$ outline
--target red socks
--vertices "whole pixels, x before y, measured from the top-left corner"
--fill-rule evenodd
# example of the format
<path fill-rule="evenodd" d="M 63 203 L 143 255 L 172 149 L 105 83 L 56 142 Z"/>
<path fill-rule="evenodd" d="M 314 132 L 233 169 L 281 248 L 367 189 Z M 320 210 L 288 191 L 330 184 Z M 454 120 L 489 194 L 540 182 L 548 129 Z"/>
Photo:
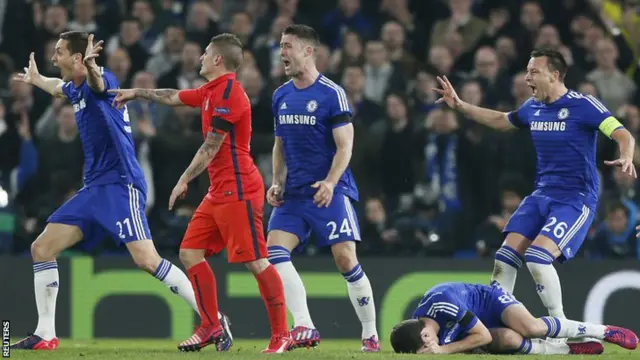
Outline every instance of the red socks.
<path fill-rule="evenodd" d="M 288 336 L 287 312 L 285 304 L 284 291 L 282 281 L 277 271 L 273 265 L 269 265 L 265 270 L 255 276 L 258 283 L 259 290 L 266 307 L 271 327 L 272 336 Z"/>
<path fill-rule="evenodd" d="M 221 326 L 218 316 L 218 307 L 216 282 L 214 274 L 210 266 L 207 261 L 202 261 L 187 270 L 189 279 L 193 287 L 200 314 L 202 327 L 208 327 L 212 326 L 216 328 Z"/>

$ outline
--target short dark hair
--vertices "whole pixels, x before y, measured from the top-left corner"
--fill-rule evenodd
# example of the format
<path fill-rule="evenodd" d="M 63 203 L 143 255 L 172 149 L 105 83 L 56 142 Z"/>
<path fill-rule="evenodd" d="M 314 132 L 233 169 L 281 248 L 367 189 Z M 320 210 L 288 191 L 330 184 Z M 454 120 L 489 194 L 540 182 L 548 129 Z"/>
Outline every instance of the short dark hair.
<path fill-rule="evenodd" d="M 390 335 L 390 339 L 393 350 L 397 353 L 416 353 L 424 344 L 421 333 L 425 326 L 424 322 L 419 319 L 408 319 L 410 320 L 405 320 L 393 327 Z"/>
<path fill-rule="evenodd" d="M 244 56 L 242 43 L 236 35 L 228 33 L 223 33 L 213 37 L 210 42 L 216 49 L 223 58 L 223 63 L 226 69 L 235 72 L 242 64 Z"/>
<path fill-rule="evenodd" d="M 81 54 L 83 59 L 88 43 L 88 39 L 89 35 L 87 32 L 77 31 L 68 31 L 60 34 L 60 39 L 67 41 L 67 48 L 72 56 L 77 53 Z"/>
<path fill-rule="evenodd" d="M 286 27 L 283 32 L 284 35 L 294 35 L 300 40 L 307 42 L 315 49 L 319 46 L 320 42 L 319 37 L 316 31 L 311 27 L 307 25 L 299 24 L 291 24 Z"/>
<path fill-rule="evenodd" d="M 614 200 L 612 201 L 606 205 L 606 213 L 609 214 L 613 213 L 619 210 L 622 210 L 625 214 L 627 217 L 629 214 L 629 209 L 622 201 L 618 200 Z"/>
<path fill-rule="evenodd" d="M 547 57 L 548 66 L 549 70 L 554 71 L 558 71 L 560 80 L 564 80 L 565 77 L 568 70 L 568 65 L 562 54 L 558 51 L 554 49 L 548 48 L 543 48 L 534 50 L 530 53 L 532 58 L 543 57 Z"/>

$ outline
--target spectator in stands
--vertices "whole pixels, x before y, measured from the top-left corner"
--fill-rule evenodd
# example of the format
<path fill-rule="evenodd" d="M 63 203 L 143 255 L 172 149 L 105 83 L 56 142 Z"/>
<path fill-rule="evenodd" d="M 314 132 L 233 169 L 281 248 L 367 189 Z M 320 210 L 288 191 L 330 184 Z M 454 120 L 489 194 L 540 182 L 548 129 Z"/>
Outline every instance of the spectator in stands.
<path fill-rule="evenodd" d="M 385 99 L 387 92 L 405 88 L 404 81 L 400 70 L 393 66 L 389 59 L 389 55 L 384 45 L 381 41 L 370 41 L 366 43 L 365 57 L 366 61 L 364 66 L 365 74 L 365 97 L 369 100 L 381 105 Z"/>
<path fill-rule="evenodd" d="M 243 45 L 251 49 L 251 42 L 250 42 L 254 25 L 250 16 L 247 12 L 243 11 L 239 11 L 232 15 L 231 20 L 228 31 L 238 37 Z"/>
<path fill-rule="evenodd" d="M 335 74 L 341 74 L 345 68 L 353 65 L 357 66 L 361 66 L 365 63 L 364 52 L 364 47 L 361 36 L 356 32 L 347 30 L 344 35 L 344 40 L 341 47 L 333 51 L 330 61 L 329 68 L 330 71 Z"/>
<path fill-rule="evenodd" d="M 124 49 L 127 55 L 129 56 L 131 64 L 131 69 L 133 73 L 144 69 L 149 58 L 149 52 L 147 51 L 142 43 L 142 30 L 140 22 L 135 17 L 128 17 L 123 20 L 120 26 L 120 33 L 111 37 L 106 43 L 105 50 L 106 56 L 110 56 L 119 49 Z"/>
<path fill-rule="evenodd" d="M 415 76 L 417 69 L 417 63 L 416 59 L 409 51 L 406 47 L 406 35 L 403 27 L 397 21 L 389 21 L 383 25 L 380 37 L 387 50 L 390 60 L 394 66 L 401 69 L 405 79 L 409 79 Z"/>
<path fill-rule="evenodd" d="M 75 0 L 73 10 L 73 20 L 68 25 L 68 29 L 74 31 L 82 31 L 95 34 L 93 35 L 98 39 L 106 39 L 106 35 L 99 27 L 95 20 L 96 13 L 95 4 L 95 0 Z"/>
<path fill-rule="evenodd" d="M 373 21 L 361 11 L 361 0 L 339 0 L 337 8 L 329 12 L 322 20 L 322 38 L 323 42 L 329 45 L 332 50 L 338 48 L 342 43 L 342 32 L 346 29 L 350 29 L 357 32 L 362 36 L 369 37 L 374 33 L 373 29 L 374 25 Z"/>
<path fill-rule="evenodd" d="M 257 37 L 253 45 L 254 56 L 257 58 L 257 65 L 263 77 L 268 79 L 275 75 L 275 77 L 280 77 L 283 73 L 284 69 L 281 62 L 280 41 L 285 28 L 292 23 L 291 17 L 282 15 L 277 17 L 276 17 L 272 23 L 268 33 Z M 246 56 L 245 60 L 244 64 L 246 64 Z"/>
<path fill-rule="evenodd" d="M 126 88 L 130 87 L 131 81 L 131 77 L 135 70 L 132 67 L 132 62 L 131 58 L 125 49 L 121 48 L 118 48 L 109 56 L 107 62 L 107 66 L 109 69 L 115 76 L 119 83 L 121 87 Z"/>
<path fill-rule="evenodd" d="M 191 3 L 187 16 L 185 27 L 186 31 L 186 37 L 188 40 L 196 43 L 203 49 L 208 45 L 213 34 L 219 33 L 219 28 L 217 23 L 220 19 L 219 15 L 212 7 L 208 1 L 204 0 L 198 0 Z"/>
<path fill-rule="evenodd" d="M 159 88 L 183 89 L 196 88 L 193 85 L 196 80 L 201 79 L 199 74 L 200 62 L 200 57 L 203 51 L 197 43 L 188 41 L 183 46 L 180 62 L 174 66 L 172 70 L 159 78 L 158 83 Z"/>
<path fill-rule="evenodd" d="M 425 115 L 437 107 L 436 101 L 438 97 L 437 94 L 432 90 L 438 86 L 435 77 L 425 69 L 420 69 L 417 74 L 415 81 L 415 85 L 411 93 L 412 99 L 413 112 L 416 114 L 421 114 Z"/>
<path fill-rule="evenodd" d="M 54 39 L 57 41 L 61 33 L 67 30 L 68 24 L 68 11 L 61 5 L 55 4 L 47 7 L 44 13 L 44 19 L 41 24 L 37 27 L 36 34 L 36 38 L 33 49 L 34 50 L 38 64 L 50 60 L 44 58 L 44 50 L 46 43 L 50 40 Z M 21 61 L 25 61 L 27 59 L 20 59 Z"/>
<path fill-rule="evenodd" d="M 158 40 L 161 33 L 155 27 L 156 15 L 150 1 L 148 0 L 135 0 L 132 7 L 131 15 L 139 21 L 141 34 L 140 43 L 148 54 L 155 54 L 162 50 L 162 43 Z"/>
<path fill-rule="evenodd" d="M 618 69 L 616 62 L 618 58 L 618 50 L 615 44 L 609 39 L 602 39 L 597 42 L 595 55 L 596 63 L 596 68 L 587 75 L 587 79 L 595 85 L 601 97 L 602 101 L 607 107 L 613 111 L 617 109 L 623 104 L 632 99 L 633 92 L 637 89 L 633 81 Z"/>
<path fill-rule="evenodd" d="M 185 34 L 184 30 L 180 25 L 172 24 L 165 29 L 163 40 L 163 50 L 150 58 L 146 64 L 146 71 L 156 78 L 158 78 L 164 75 L 173 69 L 180 61 L 185 41 Z"/>
<path fill-rule="evenodd" d="M 590 258 L 639 258 L 639 252 L 638 241 L 635 236 L 635 227 L 637 220 L 638 208 L 634 203 L 617 201 L 612 201 L 606 204 L 606 219 L 596 227 L 596 232 L 589 241 L 585 250 Z"/>
<path fill-rule="evenodd" d="M 471 11 L 472 0 L 449 0 L 450 17 L 446 19 L 440 20 L 435 24 L 432 30 L 430 42 L 431 46 L 444 45 L 444 40 L 447 34 L 455 31 L 461 35 L 463 47 L 463 51 L 468 51 L 474 47 L 485 33 L 488 26 L 487 22 L 473 15 Z"/>
<path fill-rule="evenodd" d="M 524 184 L 524 180 L 519 174 L 507 174 L 499 179 L 500 197 L 500 209 L 498 213 L 490 215 L 478 228 L 475 233 L 476 243 L 476 252 L 479 257 L 492 257 L 496 250 L 500 248 L 504 239 L 503 230 L 512 215 L 518 207 L 526 194 L 526 187 Z"/>

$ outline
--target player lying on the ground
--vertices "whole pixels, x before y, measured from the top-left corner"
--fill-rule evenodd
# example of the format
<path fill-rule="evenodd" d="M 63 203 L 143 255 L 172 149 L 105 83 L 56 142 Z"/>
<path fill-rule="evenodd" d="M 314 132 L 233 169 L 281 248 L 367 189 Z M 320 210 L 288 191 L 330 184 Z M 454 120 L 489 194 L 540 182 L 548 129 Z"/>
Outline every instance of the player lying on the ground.
<path fill-rule="evenodd" d="M 198 89 L 179 90 L 169 89 L 136 89 L 112 90 L 118 94 L 114 101 L 121 104 L 136 98 L 143 98 L 174 106 L 185 105 L 201 108 L 204 142 L 174 188 L 169 201 L 169 210 L 173 207 L 175 200 L 187 193 L 188 183 L 208 168 L 211 187 L 190 221 L 180 247 L 180 258 L 187 269 L 192 285 L 196 291 L 202 322 L 193 335 L 178 346 L 181 351 L 196 351 L 214 342 L 219 351 L 230 350 L 231 339 L 223 330 L 223 324 L 208 315 L 218 312 L 216 278 L 205 257 L 221 252 L 226 248 L 228 261 L 232 263 L 244 263 L 255 276 L 270 319 L 272 338 L 264 353 L 280 353 L 289 349 L 293 342 L 289 336 L 283 286 L 282 281 L 277 271 L 267 260 L 267 250 L 263 229 L 264 182 L 250 154 L 249 147 L 251 135 L 251 104 L 235 73 L 243 61 L 242 44 L 236 36 L 231 34 L 221 34 L 212 38 L 201 58 L 202 67 L 199 73 L 209 81 Z"/>
<path fill-rule="evenodd" d="M 44 77 L 39 72 L 32 52 L 24 74 L 19 74 L 15 79 L 38 87 L 55 97 L 64 97 L 73 105 L 79 134 L 84 152 L 84 187 L 48 218 L 45 229 L 31 246 L 33 262 L 35 298 L 38 312 L 38 324 L 34 334 L 11 346 L 15 349 L 57 349 L 59 342 L 55 330 L 55 312 L 59 283 L 59 278 L 56 257 L 62 251 L 82 241 L 81 246 L 88 250 L 108 236 L 126 246 L 136 264 L 145 271 L 151 274 L 188 302 L 198 312 L 194 291 L 188 279 L 180 269 L 159 256 L 152 241 L 145 213 L 147 185 L 135 153 L 127 109 L 118 109 L 112 106 L 113 95 L 106 92 L 119 86 L 116 77 L 109 71 L 96 65 L 95 60 L 102 48 L 102 41 L 93 44 L 93 35 L 73 31 L 61 34 L 51 60 L 61 71 L 62 79 Z M 222 321 L 227 321 L 222 315 L 218 314 Z"/>
<path fill-rule="evenodd" d="M 291 260 L 291 251 L 303 251 L 313 231 L 318 247 L 330 247 L 337 267 L 346 281 L 350 300 L 362 325 L 362 352 L 376 352 L 380 350 L 376 325 L 376 315 L 371 285 L 356 256 L 356 242 L 361 240 L 357 216 L 352 203 L 358 200 L 358 191 L 349 166 L 352 152 L 354 131 L 351 121 L 351 112 L 345 92 L 340 86 L 318 72 L 315 63 L 316 50 L 319 45 L 318 35 L 314 29 L 305 25 L 290 25 L 284 30 L 280 44 L 285 74 L 293 78 L 274 91 L 272 106 L 276 137 L 273 152 L 273 183 L 267 194 L 267 200 L 274 208 L 269 223 L 268 245 L 269 261 L 274 264 L 283 279 L 286 303 L 294 319 L 294 328 L 290 331 L 296 347 L 315 346 L 321 339 L 309 313 L 304 285 Z"/>
<path fill-rule="evenodd" d="M 508 328 L 521 336 L 521 343 L 514 350 L 513 339 L 508 332 L 497 339 L 505 342 L 492 345 L 489 350 L 512 350 L 524 354 L 543 354 L 556 353 L 561 349 L 573 354 L 598 354 L 604 350 L 599 342 L 590 342 L 563 344 L 553 341 L 538 339 L 551 338 L 595 338 L 632 350 L 637 348 L 638 338 L 631 330 L 613 326 L 600 325 L 554 317 L 535 318 L 519 301 L 499 286 L 493 286 L 459 283 L 442 283 L 428 290 L 418 305 L 411 319 L 402 322 L 394 327 L 391 333 L 391 341 L 394 351 L 400 353 L 458 353 L 469 352 L 492 343 L 492 335 L 489 329 Z M 505 341 L 505 337 L 512 338 Z"/>
<path fill-rule="evenodd" d="M 621 167 L 629 176 L 636 177 L 636 170 L 633 164 L 635 139 L 597 98 L 567 89 L 564 79 L 568 66 L 562 54 L 555 50 L 546 49 L 533 51 L 527 67 L 526 82 L 533 91 L 533 97 L 527 100 L 518 110 L 507 113 L 474 106 L 461 100 L 446 77 L 438 79 L 443 89 L 434 89 L 443 97 L 438 100 L 463 113 L 467 117 L 492 128 L 505 131 L 520 128 L 529 129 L 537 155 L 537 175 L 534 193 L 525 198 L 504 228 L 505 240 L 502 246 L 496 253 L 492 281 L 513 293 L 518 269 L 526 262 L 542 302 L 551 316 L 564 317 L 560 279 L 552 264 L 557 259 L 562 263 L 574 257 L 579 251 L 594 218 L 598 201 L 599 179 L 596 160 L 596 144 L 599 131 L 618 143 L 620 158 L 613 161 L 604 161 L 606 165 Z"/>

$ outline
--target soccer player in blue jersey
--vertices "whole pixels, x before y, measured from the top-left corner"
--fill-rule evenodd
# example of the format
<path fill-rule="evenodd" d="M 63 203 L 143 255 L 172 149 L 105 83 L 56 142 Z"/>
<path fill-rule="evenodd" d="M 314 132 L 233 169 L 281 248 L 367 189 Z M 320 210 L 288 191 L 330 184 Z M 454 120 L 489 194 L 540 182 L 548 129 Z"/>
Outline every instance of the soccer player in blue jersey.
<path fill-rule="evenodd" d="M 15 80 L 35 85 L 55 97 L 65 97 L 74 107 L 77 124 L 84 152 L 84 187 L 49 217 L 45 229 L 32 245 L 31 250 L 33 260 L 35 297 L 38 313 L 38 324 L 34 334 L 11 346 L 15 349 L 57 349 L 59 342 L 55 330 L 55 311 L 59 280 L 56 258 L 60 252 L 83 240 L 82 246 L 88 250 L 107 235 L 127 247 L 135 263 L 141 268 L 154 276 L 183 298 L 198 312 L 194 291 L 186 275 L 177 267 L 159 256 L 152 241 L 145 214 L 146 198 L 146 182 L 136 157 L 129 119 L 126 108 L 118 109 L 112 105 L 115 95 L 108 93 L 108 89 L 117 89 L 119 85 L 114 75 L 103 68 L 96 65 L 95 60 L 102 48 L 102 40 L 93 45 L 93 35 L 74 31 L 61 34 L 51 61 L 61 70 L 62 79 L 44 77 L 39 72 L 32 52 L 26 72 L 18 75 Z"/>
<path fill-rule="evenodd" d="M 613 326 L 599 325 L 556 317 L 535 318 L 520 302 L 498 285 L 482 285 L 459 283 L 442 283 L 428 290 L 419 303 L 411 319 L 402 322 L 393 328 L 390 338 L 394 351 L 400 353 L 429 353 L 444 354 L 470 352 L 486 346 L 485 351 L 497 353 L 546 354 L 599 354 L 603 352 L 603 346 L 598 342 L 588 342 L 567 344 L 550 341 L 542 338 L 595 338 L 632 350 L 637 349 L 638 337 L 630 330 Z"/>
<path fill-rule="evenodd" d="M 348 167 L 353 147 L 353 126 L 350 119 L 351 113 L 345 92 L 340 86 L 318 72 L 315 65 L 315 56 L 319 41 L 315 30 L 305 25 L 290 25 L 284 30 L 280 45 L 285 74 L 293 78 L 274 91 L 272 107 L 274 117 L 276 138 L 273 153 L 273 174 L 272 185 L 267 193 L 267 201 L 275 207 L 268 225 L 268 245 L 269 259 L 279 272 L 284 284 L 286 303 L 295 320 L 291 336 L 296 343 L 295 347 L 316 346 L 320 340 L 320 336 L 311 319 L 307 305 L 306 292 L 301 279 L 291 261 L 291 251 L 301 251 L 308 242 L 310 233 L 314 233 L 318 246 L 330 247 L 337 266 L 347 282 L 348 294 L 362 325 L 362 352 L 379 352 L 375 310 L 371 284 L 357 260 L 355 242 L 360 241 L 359 225 L 352 202 L 358 201 L 358 191 L 352 174 Z"/>
<path fill-rule="evenodd" d="M 619 160 L 605 161 L 607 165 L 620 167 L 630 176 L 637 177 L 633 161 L 635 141 L 632 136 L 598 99 L 566 88 L 564 78 L 568 67 L 562 55 L 557 50 L 533 50 L 527 69 L 526 80 L 534 95 L 517 110 L 506 113 L 474 106 L 461 100 L 446 77 L 438 79 L 443 89 L 435 89 L 442 97 L 438 100 L 459 111 L 469 118 L 492 128 L 505 131 L 520 128 L 529 129 L 537 154 L 537 174 L 534 192 L 525 198 L 504 228 L 505 241 L 496 254 L 492 282 L 499 285 L 509 292 L 513 292 L 517 271 L 525 261 L 536 284 L 537 291 L 550 316 L 564 317 L 560 280 L 552 264 L 557 259 L 562 263 L 575 256 L 583 242 L 595 215 L 598 198 L 599 179 L 596 163 L 596 142 L 598 131 L 617 142 L 619 149 Z"/>

